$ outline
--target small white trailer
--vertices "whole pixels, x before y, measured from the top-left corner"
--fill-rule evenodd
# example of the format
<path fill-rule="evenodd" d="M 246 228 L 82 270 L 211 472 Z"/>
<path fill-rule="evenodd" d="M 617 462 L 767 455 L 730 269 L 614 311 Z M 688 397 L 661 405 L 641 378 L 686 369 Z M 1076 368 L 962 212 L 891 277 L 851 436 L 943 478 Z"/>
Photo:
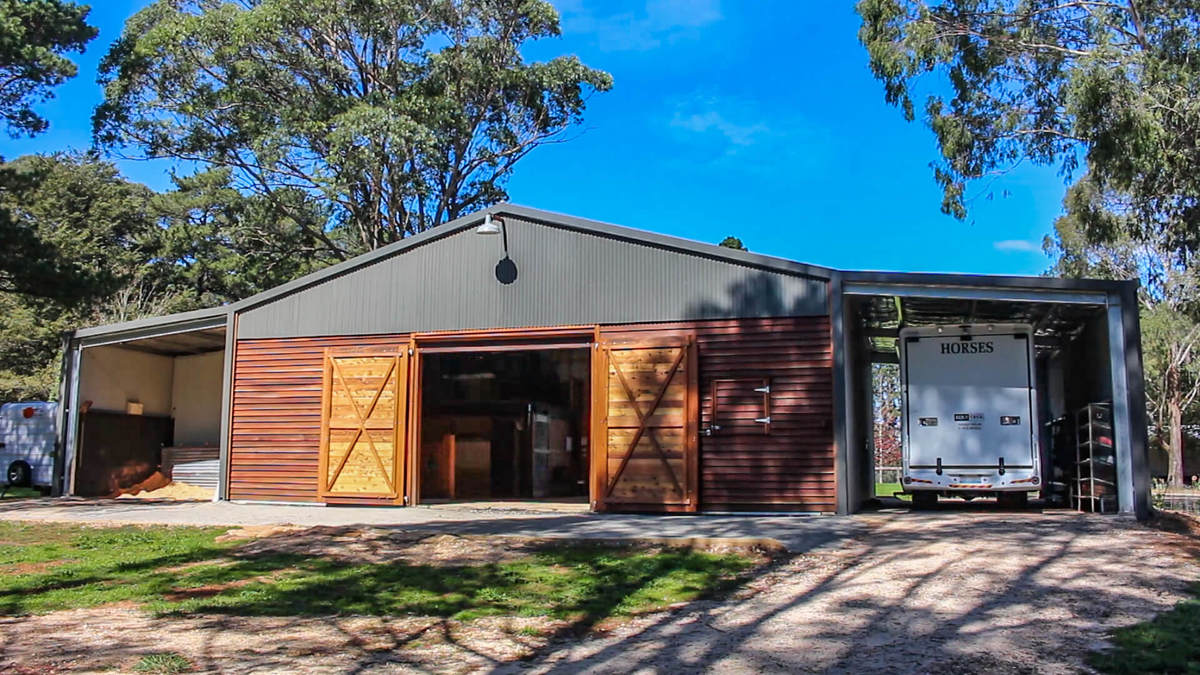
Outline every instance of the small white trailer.
<path fill-rule="evenodd" d="M 939 495 L 965 497 L 993 496 L 1013 505 L 1025 503 L 1029 491 L 1040 490 L 1035 361 L 1032 327 L 1026 324 L 988 324 L 910 328 L 902 329 L 899 334 L 902 395 L 902 490 L 912 495 L 915 507 L 935 504 Z"/>
<path fill-rule="evenodd" d="M 0 489 L 6 486 L 17 487 L 34 487 L 48 494 L 53 481 L 54 459 L 57 439 L 56 424 L 57 402 L 29 402 L 7 403 L 0 405 L 0 465 L 5 471 L 4 482 L 0 484 Z"/>

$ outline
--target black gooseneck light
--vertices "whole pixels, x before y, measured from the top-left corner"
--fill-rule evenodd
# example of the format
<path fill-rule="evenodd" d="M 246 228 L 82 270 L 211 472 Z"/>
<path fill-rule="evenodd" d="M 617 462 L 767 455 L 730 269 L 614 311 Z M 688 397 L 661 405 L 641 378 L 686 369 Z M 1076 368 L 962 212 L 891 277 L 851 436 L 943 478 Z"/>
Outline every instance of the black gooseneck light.
<path fill-rule="evenodd" d="M 503 258 L 496 264 L 495 271 L 496 279 L 502 284 L 507 285 L 513 283 L 518 275 L 518 270 L 516 265 L 509 255 L 507 232 L 505 221 L 498 217 L 494 218 L 490 213 L 485 215 L 484 222 L 475 230 L 476 234 L 488 235 L 502 234 L 503 252 Z"/>

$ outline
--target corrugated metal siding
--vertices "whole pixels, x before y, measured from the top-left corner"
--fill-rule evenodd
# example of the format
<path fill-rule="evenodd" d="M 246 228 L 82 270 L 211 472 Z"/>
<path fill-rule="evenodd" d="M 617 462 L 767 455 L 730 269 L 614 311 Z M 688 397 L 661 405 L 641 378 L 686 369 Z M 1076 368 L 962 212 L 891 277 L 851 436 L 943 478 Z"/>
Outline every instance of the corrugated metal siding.
<path fill-rule="evenodd" d="M 250 340 L 238 340 L 235 352 L 230 450 L 229 499 L 300 501 L 316 501 L 320 438 L 323 361 L 325 347 L 382 347 L 392 349 L 409 341 L 406 335 L 359 337 Z"/>
<path fill-rule="evenodd" d="M 701 430 L 712 424 L 714 380 L 765 378 L 770 379 L 772 424 L 768 435 L 752 422 L 735 429 L 726 421 L 724 430 L 700 439 L 700 497 L 702 509 L 769 509 L 831 512 L 836 510 L 836 480 L 833 435 L 833 362 L 830 320 L 826 317 L 708 321 L 689 324 L 656 324 L 602 328 L 604 339 L 635 340 L 640 337 L 694 334 L 699 352 Z M 752 421 L 752 412 L 741 415 Z"/>
<path fill-rule="evenodd" d="M 501 239 L 465 230 L 241 313 L 238 338 L 262 338 L 395 333 L 513 327 L 624 323 L 718 318 L 827 315 L 827 281 L 791 275 L 508 217 L 509 250 L 520 271 L 517 281 L 507 286 L 496 282 L 494 268 L 502 253 Z"/>

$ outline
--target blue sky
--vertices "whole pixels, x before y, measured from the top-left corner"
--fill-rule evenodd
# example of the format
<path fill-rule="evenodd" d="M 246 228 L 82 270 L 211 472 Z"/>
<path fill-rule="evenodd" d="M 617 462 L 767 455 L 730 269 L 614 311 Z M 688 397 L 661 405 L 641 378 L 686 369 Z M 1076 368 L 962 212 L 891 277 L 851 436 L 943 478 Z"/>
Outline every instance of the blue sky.
<path fill-rule="evenodd" d="M 584 127 L 572 142 L 539 148 L 519 165 L 508 186 L 512 202 L 713 243 L 730 234 L 741 237 L 752 251 L 841 268 L 1017 274 L 1040 274 L 1049 264 L 1039 246 L 1060 211 L 1065 185 L 1052 169 L 1025 166 L 971 190 L 970 218 L 964 223 L 939 213 L 940 195 L 928 165 L 937 155 L 932 133 L 921 123 L 905 123 L 898 110 L 884 104 L 881 86 L 869 74 L 865 52 L 857 41 L 853 3 L 740 2 L 715 0 L 554 0 L 563 15 L 563 38 L 530 45 L 527 55 L 538 60 L 569 52 L 615 76 L 614 90 L 591 98 Z M 57 98 L 39 108 L 51 122 L 51 131 L 32 140 L 0 137 L 0 154 L 9 159 L 26 153 L 90 147 L 90 115 L 102 92 L 95 83 L 95 66 L 128 17 L 147 0 L 94 1 L 91 20 L 101 33 L 80 61 L 80 76 L 59 89 Z M 168 186 L 165 164 L 122 160 L 121 167 L 128 177 L 160 189 Z"/>

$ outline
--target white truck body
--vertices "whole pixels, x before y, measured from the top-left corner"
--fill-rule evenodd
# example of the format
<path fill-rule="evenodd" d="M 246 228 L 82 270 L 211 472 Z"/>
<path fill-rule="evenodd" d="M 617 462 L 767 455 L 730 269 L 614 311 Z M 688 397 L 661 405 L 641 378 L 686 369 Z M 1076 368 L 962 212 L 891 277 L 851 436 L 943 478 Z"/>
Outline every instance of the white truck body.
<path fill-rule="evenodd" d="M 905 492 L 929 491 L 964 496 L 1002 492 L 1026 492 L 1040 489 L 1035 360 L 1032 327 L 1026 324 L 991 324 L 910 328 L 899 331 L 902 396 L 902 485 Z"/>
<path fill-rule="evenodd" d="M 54 458 L 57 438 L 56 427 L 57 402 L 17 402 L 0 405 L 0 471 L 6 471 L 14 462 L 23 461 L 30 466 L 31 486 L 49 488 L 53 481 Z M 0 476 L 0 485 L 4 477 Z"/>

